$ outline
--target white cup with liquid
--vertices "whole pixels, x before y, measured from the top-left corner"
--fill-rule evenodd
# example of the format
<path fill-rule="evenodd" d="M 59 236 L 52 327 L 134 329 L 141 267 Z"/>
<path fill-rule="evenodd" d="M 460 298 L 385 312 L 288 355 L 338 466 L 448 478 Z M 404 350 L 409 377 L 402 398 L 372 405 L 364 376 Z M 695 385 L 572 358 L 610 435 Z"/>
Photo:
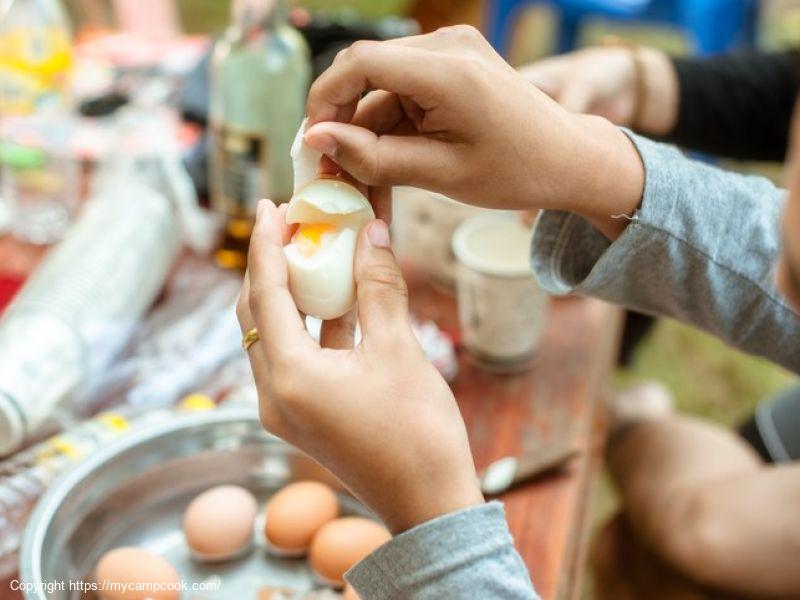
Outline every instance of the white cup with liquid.
<path fill-rule="evenodd" d="M 530 267 L 529 252 L 531 232 L 514 213 L 494 211 L 467 219 L 454 231 L 452 247 L 457 260 L 456 287 L 459 317 L 464 347 L 481 366 L 493 371 L 516 371 L 525 369 L 536 355 L 546 318 L 548 297 L 535 280 Z"/>

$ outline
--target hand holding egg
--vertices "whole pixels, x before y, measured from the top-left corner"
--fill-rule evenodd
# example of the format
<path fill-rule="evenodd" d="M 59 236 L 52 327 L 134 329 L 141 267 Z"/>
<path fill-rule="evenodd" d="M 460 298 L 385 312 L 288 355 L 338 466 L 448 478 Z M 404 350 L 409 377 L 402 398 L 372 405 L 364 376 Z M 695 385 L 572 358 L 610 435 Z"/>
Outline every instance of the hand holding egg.
<path fill-rule="evenodd" d="M 349 335 L 323 336 L 322 347 L 309 336 L 291 290 L 292 271 L 283 247 L 288 231 L 281 211 L 268 201 L 260 203 L 250 248 L 247 274 L 236 310 L 244 332 L 256 327 L 261 339 L 247 349 L 260 397 L 260 416 L 265 428 L 312 456 L 341 480 L 357 498 L 373 509 L 394 533 L 446 513 L 482 502 L 464 425 L 450 388 L 424 354 L 410 327 L 406 285 L 390 248 L 388 228 L 380 219 L 363 226 L 356 239 L 353 272 L 362 339 L 355 348 Z"/>

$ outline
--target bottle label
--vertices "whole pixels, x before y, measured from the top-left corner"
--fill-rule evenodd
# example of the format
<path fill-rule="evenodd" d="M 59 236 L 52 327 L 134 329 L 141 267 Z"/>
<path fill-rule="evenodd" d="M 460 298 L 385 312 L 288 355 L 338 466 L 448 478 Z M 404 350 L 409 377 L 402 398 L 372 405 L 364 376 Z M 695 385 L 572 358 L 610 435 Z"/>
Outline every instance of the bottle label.
<path fill-rule="evenodd" d="M 72 51 L 69 33 L 61 27 L 16 27 L 0 34 L 0 114 L 28 114 L 38 109 L 65 104 L 72 59 Z"/>
<path fill-rule="evenodd" d="M 268 167 L 267 163 L 268 147 L 266 137 L 260 134 L 246 133 L 234 130 L 230 127 L 218 126 L 214 128 L 214 161 L 215 209 L 230 216 L 254 216 L 258 200 L 271 197 L 268 182 Z"/>

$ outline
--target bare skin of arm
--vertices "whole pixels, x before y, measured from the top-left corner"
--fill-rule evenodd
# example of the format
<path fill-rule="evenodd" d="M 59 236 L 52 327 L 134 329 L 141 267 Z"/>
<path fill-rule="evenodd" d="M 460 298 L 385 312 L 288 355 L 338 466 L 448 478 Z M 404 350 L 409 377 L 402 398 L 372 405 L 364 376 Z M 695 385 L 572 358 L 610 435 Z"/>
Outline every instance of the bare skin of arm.
<path fill-rule="evenodd" d="M 632 127 L 644 134 L 656 136 L 666 135 L 674 129 L 678 116 L 679 84 L 673 64 L 666 53 L 652 48 L 594 47 L 538 61 L 520 69 L 521 75 L 553 98 L 562 106 L 572 112 L 597 114 L 621 126 Z M 641 90 L 637 85 L 637 76 L 641 76 Z M 636 108 L 639 104 L 639 116 L 635 119 Z"/>
<path fill-rule="evenodd" d="M 306 132 L 305 141 L 357 180 L 373 188 L 404 184 L 433 190 L 473 205 L 514 210 L 553 209 L 567 210 L 585 217 L 612 240 L 625 229 L 626 222 L 611 215 L 634 213 L 642 198 L 645 171 L 634 145 L 626 135 L 606 119 L 592 115 L 575 114 L 563 108 L 510 67 L 473 27 L 460 26 L 441 29 L 434 33 L 384 42 L 358 42 L 339 54 L 333 64 L 311 87 L 307 107 L 310 126 Z"/>

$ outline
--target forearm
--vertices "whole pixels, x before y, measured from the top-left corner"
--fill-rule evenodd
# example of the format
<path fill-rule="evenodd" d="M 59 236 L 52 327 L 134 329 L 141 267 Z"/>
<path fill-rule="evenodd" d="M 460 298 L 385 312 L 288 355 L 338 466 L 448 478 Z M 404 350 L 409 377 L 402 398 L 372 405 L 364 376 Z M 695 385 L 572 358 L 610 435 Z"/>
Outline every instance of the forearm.
<path fill-rule="evenodd" d="M 634 214 L 641 202 L 644 186 L 644 167 L 636 148 L 622 131 L 604 118 L 587 115 L 576 116 L 582 131 L 583 141 L 576 145 L 573 152 L 563 157 L 563 161 L 572 171 L 583 174 L 582 179 L 565 175 L 565 179 L 575 181 L 574 190 L 564 194 L 560 204 L 556 208 L 569 211 L 581 216 L 589 222 L 609 240 L 617 239 L 629 223 L 621 216 Z M 576 160 L 581 162 L 580 169 L 575 168 Z"/>
<path fill-rule="evenodd" d="M 786 195 L 764 179 L 733 174 L 685 158 L 676 149 L 633 136 L 645 166 L 645 189 L 641 205 L 619 239 L 611 243 L 587 219 L 564 212 L 545 211 L 539 218 L 532 245 L 534 271 L 545 288 L 555 294 L 580 293 L 594 296 L 647 313 L 672 316 L 707 330 L 737 348 L 766 357 L 790 369 L 800 372 L 800 349 L 794 341 L 800 337 L 800 320 L 774 286 L 772 273 L 780 250 L 779 222 Z"/>
<path fill-rule="evenodd" d="M 515 549 L 505 519 L 501 504 L 494 502 L 488 504 L 452 513 L 422 524 L 399 535 L 360 562 L 346 574 L 346 578 L 362 597 L 377 600 L 400 598 L 415 600 L 450 598 L 496 598 L 500 600 L 530 600 L 536 597 L 527 570 Z"/>

